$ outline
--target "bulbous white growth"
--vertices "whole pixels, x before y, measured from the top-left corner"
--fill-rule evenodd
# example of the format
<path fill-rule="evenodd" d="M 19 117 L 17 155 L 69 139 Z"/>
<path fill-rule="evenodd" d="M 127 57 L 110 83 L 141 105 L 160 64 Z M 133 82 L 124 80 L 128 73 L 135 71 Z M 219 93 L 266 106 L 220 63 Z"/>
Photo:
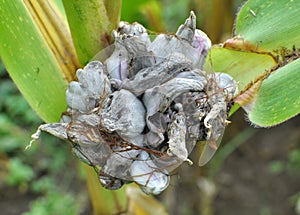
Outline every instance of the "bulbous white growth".
<path fill-rule="evenodd" d="M 102 108 L 100 112 L 101 121 L 101 125 L 111 132 L 115 131 L 121 136 L 126 139 L 127 138 L 134 137 L 141 133 L 144 129 L 145 125 L 145 109 L 141 101 L 133 94 L 127 90 L 121 89 L 120 91 L 116 91 L 109 96 L 106 101 L 104 101 Z"/>
<path fill-rule="evenodd" d="M 167 175 L 161 170 L 157 167 L 151 159 L 148 153 L 144 151 L 142 151 L 137 159 L 132 163 L 130 171 L 131 176 L 134 181 L 138 184 L 142 186 L 142 190 L 147 193 L 158 194 L 165 190 L 169 184 L 170 178 L 171 177 Z"/>
<path fill-rule="evenodd" d="M 170 179 L 169 174 L 183 162 L 187 161 L 192 164 L 188 157 L 196 143 L 200 141 L 207 141 L 200 158 L 199 165 L 204 164 L 209 161 L 215 152 L 221 140 L 226 124 L 228 104 L 235 94 L 237 88 L 236 83 L 229 75 L 221 73 L 207 73 L 201 70 L 205 59 L 212 43 L 205 33 L 196 28 L 196 15 L 192 12 L 184 24 L 179 27 L 175 35 L 169 34 L 160 34 L 151 42 L 146 30 L 143 26 L 137 23 L 129 24 L 125 22 L 120 23 L 118 30 L 113 31 L 114 43 L 112 47 L 108 47 L 103 54 L 99 53 L 98 57 L 110 55 L 101 62 L 96 57 L 82 69 L 78 69 L 76 73 L 78 80 L 70 83 L 66 93 L 68 108 L 60 123 L 42 125 L 32 138 L 37 139 L 41 131 L 46 131 L 62 139 L 69 140 L 74 148 L 74 152 L 82 161 L 95 168 L 98 173 L 100 182 L 106 189 L 117 189 L 127 182 L 136 182 L 144 192 L 158 194 L 168 187 Z"/>
<path fill-rule="evenodd" d="M 229 74 L 217 72 L 217 73 L 210 74 L 210 76 L 214 76 L 214 78 L 217 84 L 220 89 L 224 89 L 224 93 L 227 97 L 227 100 L 229 100 L 233 98 L 233 97 L 237 95 L 238 91 L 237 84 L 235 81 Z"/>
<path fill-rule="evenodd" d="M 66 93 L 66 98 L 68 106 L 72 109 L 80 112 L 85 113 L 97 106 L 101 99 L 111 92 L 110 82 L 103 70 L 104 69 L 102 63 L 98 61 L 92 61 L 83 69 L 78 69 L 76 73 L 78 78 L 78 82 L 73 81 L 70 83 Z"/>

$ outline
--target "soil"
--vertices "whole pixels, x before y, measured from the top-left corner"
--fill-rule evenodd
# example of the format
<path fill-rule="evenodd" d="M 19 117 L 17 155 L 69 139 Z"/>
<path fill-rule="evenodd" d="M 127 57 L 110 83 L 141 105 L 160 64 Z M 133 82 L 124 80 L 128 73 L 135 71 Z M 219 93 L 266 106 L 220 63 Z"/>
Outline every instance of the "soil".
<path fill-rule="evenodd" d="M 15 187 L 1 187 L 0 200 L 0 214 L 7 215 L 17 215 L 21 214 L 21 213 L 29 210 L 30 202 L 36 198 L 37 196 L 36 194 L 28 193 L 23 193 Z"/>
<path fill-rule="evenodd" d="M 232 154 L 225 161 L 222 171 L 218 173 L 216 182 L 219 189 L 218 194 L 214 202 L 215 214 L 244 214 L 242 215 L 265 214 L 279 215 L 288 214 L 296 214 L 295 209 L 295 204 L 292 200 L 293 195 L 299 194 L 300 190 L 300 181 L 299 162 L 297 168 L 280 172 L 276 174 L 270 171 L 270 164 L 275 161 L 288 162 L 288 158 L 292 149 L 300 149 L 300 118 L 299 116 L 287 122 L 270 129 L 260 129 L 247 141 Z M 233 126 L 239 126 L 238 124 Z"/>

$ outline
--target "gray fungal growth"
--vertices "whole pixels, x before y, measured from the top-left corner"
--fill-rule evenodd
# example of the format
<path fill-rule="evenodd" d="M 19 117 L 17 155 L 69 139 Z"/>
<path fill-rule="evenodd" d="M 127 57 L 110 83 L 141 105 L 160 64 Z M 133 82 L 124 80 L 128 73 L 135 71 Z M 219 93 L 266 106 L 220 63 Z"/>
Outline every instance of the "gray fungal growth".
<path fill-rule="evenodd" d="M 179 28 L 175 35 L 160 34 L 151 42 L 145 28 L 138 23 L 130 24 L 121 21 L 118 31 L 112 31 L 115 39 L 114 48 L 111 55 L 103 61 L 94 60 L 76 72 L 78 80 L 70 83 L 66 93 L 68 108 L 66 112 L 62 117 L 61 122 L 41 125 L 36 133 L 32 135 L 32 141 L 39 138 L 41 131 L 47 132 L 57 137 L 71 142 L 74 154 L 97 171 L 100 183 L 107 189 L 118 189 L 125 183 L 134 182 L 138 184 L 144 192 L 158 194 L 168 187 L 171 173 L 183 162 L 193 163 L 188 157 L 195 145 L 202 141 L 206 141 L 204 148 L 199 161 L 199 165 L 203 165 L 209 161 L 217 149 L 223 134 L 227 120 L 228 104 L 236 93 L 237 87 L 236 83 L 229 75 L 222 73 L 207 73 L 201 70 L 206 56 L 211 46 L 211 42 L 206 34 L 196 28 L 196 17 L 192 11 L 189 18 Z"/>

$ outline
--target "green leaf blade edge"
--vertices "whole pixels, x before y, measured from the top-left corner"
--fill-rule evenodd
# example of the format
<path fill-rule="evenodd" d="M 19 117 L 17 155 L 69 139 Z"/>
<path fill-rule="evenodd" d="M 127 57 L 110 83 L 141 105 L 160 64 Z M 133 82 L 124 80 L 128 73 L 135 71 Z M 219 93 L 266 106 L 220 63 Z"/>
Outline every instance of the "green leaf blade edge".
<path fill-rule="evenodd" d="M 34 21 L 26 9 L 23 2 L 19 1 L 14 1 L 4 0 L 0 2 L 0 28 L 1 34 L 0 41 L 0 55 L 10 75 L 24 96 L 31 106 L 44 121 L 49 122 L 58 121 L 62 112 L 66 109 L 65 92 L 68 83 L 60 72 L 60 69 L 50 49 L 35 25 Z"/>

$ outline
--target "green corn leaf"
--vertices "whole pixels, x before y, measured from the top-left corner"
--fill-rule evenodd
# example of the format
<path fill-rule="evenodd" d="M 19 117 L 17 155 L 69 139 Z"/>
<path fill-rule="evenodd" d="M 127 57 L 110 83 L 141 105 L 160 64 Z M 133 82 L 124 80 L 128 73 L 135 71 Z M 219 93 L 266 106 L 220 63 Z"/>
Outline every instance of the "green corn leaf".
<path fill-rule="evenodd" d="M 300 69 L 297 54 L 298 56 L 300 45 L 300 17 L 299 15 L 300 1 L 275 1 L 249 0 L 242 8 L 239 13 L 236 22 L 236 35 L 240 35 L 245 41 L 248 41 L 256 46 L 258 51 L 263 51 L 272 52 L 279 59 L 278 64 L 283 66 L 271 70 L 273 74 L 263 77 L 261 85 L 257 92 L 252 92 L 253 99 L 247 104 L 245 109 L 248 113 L 250 121 L 255 124 L 263 127 L 275 125 L 284 121 L 298 114 L 300 111 L 299 105 L 300 101 L 300 78 L 299 74 Z"/>
<path fill-rule="evenodd" d="M 39 115 L 43 120 L 49 122 L 54 121 L 58 121 L 62 112 L 66 109 L 65 92 L 68 81 L 71 80 L 75 70 L 76 64 L 74 49 L 69 41 L 68 29 L 64 22 L 59 19 L 61 15 L 55 7 L 46 1 L 40 2 L 0 0 L 0 29 L 1 33 L 0 42 L 0 55 L 10 75 L 24 96 L 31 106 Z"/>
<path fill-rule="evenodd" d="M 255 79 L 259 77 L 266 69 L 274 67 L 276 63 L 273 58 L 268 55 L 264 54 L 250 53 L 227 49 L 218 46 L 214 46 L 211 50 L 209 57 L 207 57 L 207 61 L 205 65 L 204 69 L 209 72 L 224 72 L 230 74 L 238 82 L 238 86 L 239 90 L 243 89 L 251 82 L 255 81 Z M 210 67 L 213 66 L 213 69 Z"/>
<path fill-rule="evenodd" d="M 235 35 L 240 35 L 243 39 L 252 43 L 259 49 L 263 49 L 271 51 L 279 50 L 283 47 L 290 49 L 295 45 L 296 47 L 300 47 L 300 17 L 299 15 L 300 1 L 294 0 L 282 0 L 278 1 L 270 0 L 249 0 L 244 5 L 239 12 L 237 18 L 235 28 Z"/>
<path fill-rule="evenodd" d="M 297 61 L 299 55 L 300 41 L 300 17 L 298 13 L 300 6 L 300 1 L 293 1 L 249 0 L 242 7 L 237 16 L 235 26 L 235 37 L 226 41 L 222 47 L 215 47 L 211 50 L 211 54 L 214 70 L 223 71 L 232 75 L 239 83 L 239 89 L 243 91 L 240 96 L 235 99 L 247 112 L 250 120 L 253 124 L 264 127 L 272 126 L 281 123 L 298 114 L 300 110 L 298 103 L 300 102 L 300 85 L 294 83 L 300 83 L 299 70 L 298 63 L 292 61 Z"/>
<path fill-rule="evenodd" d="M 248 114 L 250 121 L 260 126 L 266 127 L 267 126 L 272 126 L 284 121 L 296 115 L 300 112 L 300 59 L 298 59 L 280 68 L 271 74 L 268 78 L 263 81 L 256 98 L 251 109 Z"/>

